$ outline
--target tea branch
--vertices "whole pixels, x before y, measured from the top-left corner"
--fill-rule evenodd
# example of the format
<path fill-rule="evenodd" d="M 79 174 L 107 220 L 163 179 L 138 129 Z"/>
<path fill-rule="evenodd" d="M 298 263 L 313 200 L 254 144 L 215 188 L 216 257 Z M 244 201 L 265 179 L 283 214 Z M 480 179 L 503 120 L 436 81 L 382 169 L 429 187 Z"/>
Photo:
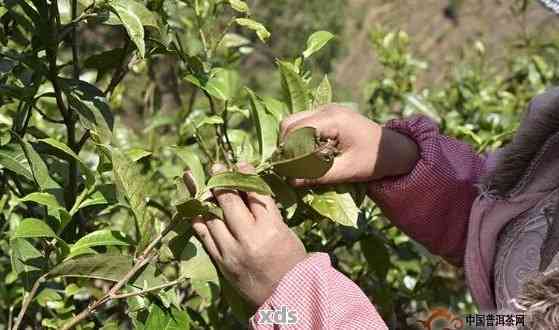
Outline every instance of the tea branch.
<path fill-rule="evenodd" d="M 59 124 L 63 124 L 66 123 L 62 120 L 55 119 L 50 117 L 43 112 L 39 107 L 35 105 L 34 108 L 42 117 L 44 119 L 49 122 Z"/>
<path fill-rule="evenodd" d="M 223 154 L 224 160 L 228 167 L 232 166 L 230 159 L 232 155 L 232 148 L 228 150 L 227 146 L 225 144 L 224 132 L 226 129 L 224 128 L 225 124 L 221 124 L 221 125 L 216 126 L 215 131 L 217 138 L 217 146 L 218 150 Z M 208 92 L 204 90 L 204 94 L 208 100 L 210 108 L 211 115 L 217 115 L 217 112 L 215 108 L 215 104 L 212 97 Z M 225 123 L 225 119 L 224 122 Z"/>
<path fill-rule="evenodd" d="M 22 303 L 22 306 L 17 318 L 12 329 L 17 330 L 19 327 L 31 302 L 35 296 L 40 286 L 46 279 L 48 275 L 48 272 L 37 279 L 34 283 L 31 290 Z"/>
<path fill-rule="evenodd" d="M 86 319 L 99 308 L 109 301 L 113 299 L 114 296 L 120 296 L 116 293 L 131 279 L 145 266 L 151 262 L 157 255 L 157 251 L 154 250 L 160 244 L 163 239 L 175 226 L 178 222 L 173 221 L 148 245 L 137 259 L 137 261 L 133 267 L 125 274 L 123 278 L 111 287 L 108 292 L 81 312 L 64 325 L 61 330 L 70 330 L 82 321 Z"/>
<path fill-rule="evenodd" d="M 185 280 L 186 280 L 186 277 L 183 277 L 171 282 L 157 286 L 139 291 L 137 292 L 133 292 L 121 294 L 116 294 L 112 296 L 111 295 L 111 299 L 122 299 L 136 296 L 141 295 L 152 292 L 161 290 L 166 288 L 175 286 L 181 283 Z"/>
<path fill-rule="evenodd" d="M 224 107 L 223 118 L 223 122 L 224 122 L 222 126 L 223 130 L 223 135 L 225 139 L 226 144 L 231 157 L 234 163 L 237 163 L 237 158 L 235 154 L 234 149 L 229 138 L 228 131 L 227 133 L 228 123 L 228 101 L 225 101 Z"/>

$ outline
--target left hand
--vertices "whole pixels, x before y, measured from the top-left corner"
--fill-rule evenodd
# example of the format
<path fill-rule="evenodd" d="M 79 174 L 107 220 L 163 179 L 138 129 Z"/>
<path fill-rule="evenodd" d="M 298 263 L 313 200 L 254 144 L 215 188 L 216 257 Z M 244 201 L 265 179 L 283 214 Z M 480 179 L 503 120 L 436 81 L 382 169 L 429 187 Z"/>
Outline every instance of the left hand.
<path fill-rule="evenodd" d="M 243 297 L 256 307 L 260 306 L 272 295 L 273 291 L 284 275 L 305 258 L 307 254 L 302 243 L 293 231 L 284 223 L 281 215 L 272 197 L 260 195 L 256 193 L 240 193 L 234 190 L 216 189 L 213 194 L 224 213 L 224 220 L 216 219 L 198 219 L 193 222 L 193 229 L 227 280 L 236 287 Z M 240 170 L 247 173 L 255 170 L 248 165 L 241 165 Z M 213 172 L 223 171 L 223 166 L 214 166 Z"/>

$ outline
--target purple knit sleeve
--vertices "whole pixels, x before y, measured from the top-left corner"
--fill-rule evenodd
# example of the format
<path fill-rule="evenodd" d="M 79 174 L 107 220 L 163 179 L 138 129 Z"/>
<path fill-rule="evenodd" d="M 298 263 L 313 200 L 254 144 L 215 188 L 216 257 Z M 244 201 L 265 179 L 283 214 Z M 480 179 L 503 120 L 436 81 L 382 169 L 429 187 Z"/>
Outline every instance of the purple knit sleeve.
<path fill-rule="evenodd" d="M 469 214 L 474 200 L 478 194 L 477 184 L 484 169 L 485 159 L 474 152 L 468 144 L 441 135 L 437 125 L 427 117 L 420 116 L 402 120 L 392 120 L 384 126 L 408 136 L 416 142 L 420 150 L 420 159 L 410 174 L 399 177 L 393 177 L 371 182 L 368 189 L 369 195 L 381 208 L 386 216 L 405 233 L 422 244 L 434 254 L 440 255 L 456 265 L 461 265 L 464 257 Z"/>

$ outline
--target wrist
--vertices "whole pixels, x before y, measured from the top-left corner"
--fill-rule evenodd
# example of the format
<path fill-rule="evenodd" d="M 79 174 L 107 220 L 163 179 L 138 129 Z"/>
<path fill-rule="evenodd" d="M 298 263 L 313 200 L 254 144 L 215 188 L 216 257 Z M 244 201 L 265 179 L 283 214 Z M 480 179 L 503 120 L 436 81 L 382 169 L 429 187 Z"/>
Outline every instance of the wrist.
<path fill-rule="evenodd" d="M 375 172 L 379 174 L 374 176 L 378 179 L 386 177 L 400 176 L 409 174 L 415 167 L 420 158 L 420 151 L 418 145 L 413 139 L 406 135 L 391 129 L 382 126 L 381 140 L 380 138 L 378 155 Z"/>

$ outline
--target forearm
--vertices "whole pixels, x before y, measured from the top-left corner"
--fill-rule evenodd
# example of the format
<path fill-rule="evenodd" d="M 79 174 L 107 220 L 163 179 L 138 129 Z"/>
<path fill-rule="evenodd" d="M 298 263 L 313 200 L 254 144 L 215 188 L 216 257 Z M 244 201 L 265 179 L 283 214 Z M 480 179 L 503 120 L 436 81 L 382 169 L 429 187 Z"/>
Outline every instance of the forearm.
<path fill-rule="evenodd" d="M 358 286 L 331 266 L 328 254 L 317 253 L 311 255 L 288 273 L 281 281 L 270 298 L 262 305 L 250 321 L 251 329 L 326 329 L 330 330 L 357 329 L 388 329 L 376 310 Z"/>
<path fill-rule="evenodd" d="M 396 131 L 407 136 L 417 144 L 419 157 L 409 174 L 387 178 L 369 183 L 369 196 L 381 207 L 383 211 L 399 228 L 424 245 L 433 253 L 441 255 L 456 264 L 461 264 L 464 252 L 468 221 L 472 203 L 478 193 L 476 186 L 484 169 L 485 163 L 483 158 L 475 153 L 469 145 L 441 135 L 436 124 L 425 117 L 418 117 L 405 120 L 394 121 L 387 124 L 386 128 Z"/>
<path fill-rule="evenodd" d="M 388 127 L 383 127 L 380 140 L 376 166 L 373 177 L 375 179 L 381 179 L 385 177 L 395 177 L 409 174 L 415 167 L 420 158 L 420 151 L 416 142 L 408 136 Z"/>

